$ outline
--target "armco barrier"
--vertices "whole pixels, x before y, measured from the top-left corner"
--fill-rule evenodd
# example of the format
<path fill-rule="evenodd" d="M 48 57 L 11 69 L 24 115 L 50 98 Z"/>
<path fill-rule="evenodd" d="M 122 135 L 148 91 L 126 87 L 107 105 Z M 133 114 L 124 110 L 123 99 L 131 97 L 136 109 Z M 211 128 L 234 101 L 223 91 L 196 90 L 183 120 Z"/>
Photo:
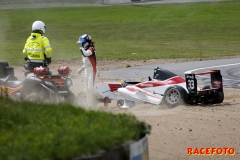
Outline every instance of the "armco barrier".
<path fill-rule="evenodd" d="M 133 1 L 129 0 L 101 0 L 101 2 L 108 4 L 117 4 L 126 3 L 130 3 Z"/>
<path fill-rule="evenodd" d="M 136 142 L 130 144 L 130 160 L 147 160 L 149 159 L 148 150 L 148 139 L 146 135 L 145 137 L 144 137 L 140 140 Z"/>
<path fill-rule="evenodd" d="M 147 135 L 138 141 L 136 141 L 124 144 L 120 146 L 114 147 L 113 149 L 105 151 L 102 151 L 97 154 L 89 156 L 78 158 L 72 159 L 75 160 L 149 160 L 148 145 L 148 137 Z"/>

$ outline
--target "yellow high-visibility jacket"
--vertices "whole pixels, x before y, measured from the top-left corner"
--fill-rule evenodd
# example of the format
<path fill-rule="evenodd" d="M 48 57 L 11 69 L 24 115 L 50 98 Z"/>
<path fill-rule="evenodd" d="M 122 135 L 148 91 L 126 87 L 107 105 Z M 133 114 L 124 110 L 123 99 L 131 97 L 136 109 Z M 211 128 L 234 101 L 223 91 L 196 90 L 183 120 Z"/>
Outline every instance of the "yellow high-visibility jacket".
<path fill-rule="evenodd" d="M 28 56 L 29 59 L 33 62 L 44 62 L 42 61 L 46 59 L 45 58 L 44 54 L 45 54 L 47 58 L 51 58 L 52 52 L 52 48 L 47 37 L 40 35 L 42 34 L 36 33 L 31 33 L 31 35 L 27 40 L 24 47 L 23 52 L 24 55 Z"/>

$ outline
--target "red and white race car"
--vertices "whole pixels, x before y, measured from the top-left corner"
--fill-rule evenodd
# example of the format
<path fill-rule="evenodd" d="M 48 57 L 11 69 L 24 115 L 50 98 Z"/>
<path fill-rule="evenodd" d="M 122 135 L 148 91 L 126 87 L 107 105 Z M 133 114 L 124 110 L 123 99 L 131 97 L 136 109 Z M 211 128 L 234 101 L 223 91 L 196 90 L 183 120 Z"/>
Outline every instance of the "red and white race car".
<path fill-rule="evenodd" d="M 223 87 L 222 82 L 222 77 L 219 70 L 211 70 L 206 72 L 196 73 L 185 73 L 185 79 L 167 70 L 158 67 L 154 69 L 154 73 L 153 78 L 148 77 L 148 81 L 142 82 L 128 82 L 124 81 L 120 82 L 104 82 L 96 84 L 95 89 L 95 95 L 98 100 L 104 102 L 105 107 L 113 100 L 117 100 L 117 106 L 124 108 L 129 108 L 141 104 L 148 103 L 157 105 L 161 105 L 165 104 L 170 108 L 177 106 L 184 103 L 191 104 L 211 104 L 222 103 L 224 99 Z M 210 74 L 211 83 L 210 85 L 206 85 L 202 88 L 198 87 L 197 82 L 196 76 L 206 74 Z"/>

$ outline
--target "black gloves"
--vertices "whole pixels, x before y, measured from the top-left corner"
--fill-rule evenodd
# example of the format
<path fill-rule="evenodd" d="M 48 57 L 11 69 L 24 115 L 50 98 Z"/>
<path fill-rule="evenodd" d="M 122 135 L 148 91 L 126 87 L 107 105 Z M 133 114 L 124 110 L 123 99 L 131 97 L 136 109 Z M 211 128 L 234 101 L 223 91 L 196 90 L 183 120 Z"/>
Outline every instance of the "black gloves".
<path fill-rule="evenodd" d="M 50 64 L 51 62 L 51 57 L 49 58 L 46 57 L 47 64 Z"/>
<path fill-rule="evenodd" d="M 28 57 L 24 57 L 25 62 L 26 61 L 30 59 Z"/>

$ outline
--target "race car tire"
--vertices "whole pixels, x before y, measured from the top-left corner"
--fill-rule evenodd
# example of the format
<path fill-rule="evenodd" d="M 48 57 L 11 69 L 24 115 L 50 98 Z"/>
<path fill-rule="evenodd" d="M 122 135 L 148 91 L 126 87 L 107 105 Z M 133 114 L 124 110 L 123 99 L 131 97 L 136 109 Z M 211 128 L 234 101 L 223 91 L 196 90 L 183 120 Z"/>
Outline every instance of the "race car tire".
<path fill-rule="evenodd" d="M 168 88 L 167 88 L 164 94 L 164 100 L 165 104 L 169 107 L 167 108 L 173 108 L 179 105 L 184 104 L 187 98 L 187 93 L 185 89 L 179 86 L 172 86 Z"/>
<path fill-rule="evenodd" d="M 124 100 L 121 99 L 117 101 L 117 105 L 118 107 L 122 107 L 124 104 Z"/>
<path fill-rule="evenodd" d="M 223 92 L 219 92 L 219 96 L 215 101 L 215 103 L 222 103 L 224 99 L 224 93 Z"/>

